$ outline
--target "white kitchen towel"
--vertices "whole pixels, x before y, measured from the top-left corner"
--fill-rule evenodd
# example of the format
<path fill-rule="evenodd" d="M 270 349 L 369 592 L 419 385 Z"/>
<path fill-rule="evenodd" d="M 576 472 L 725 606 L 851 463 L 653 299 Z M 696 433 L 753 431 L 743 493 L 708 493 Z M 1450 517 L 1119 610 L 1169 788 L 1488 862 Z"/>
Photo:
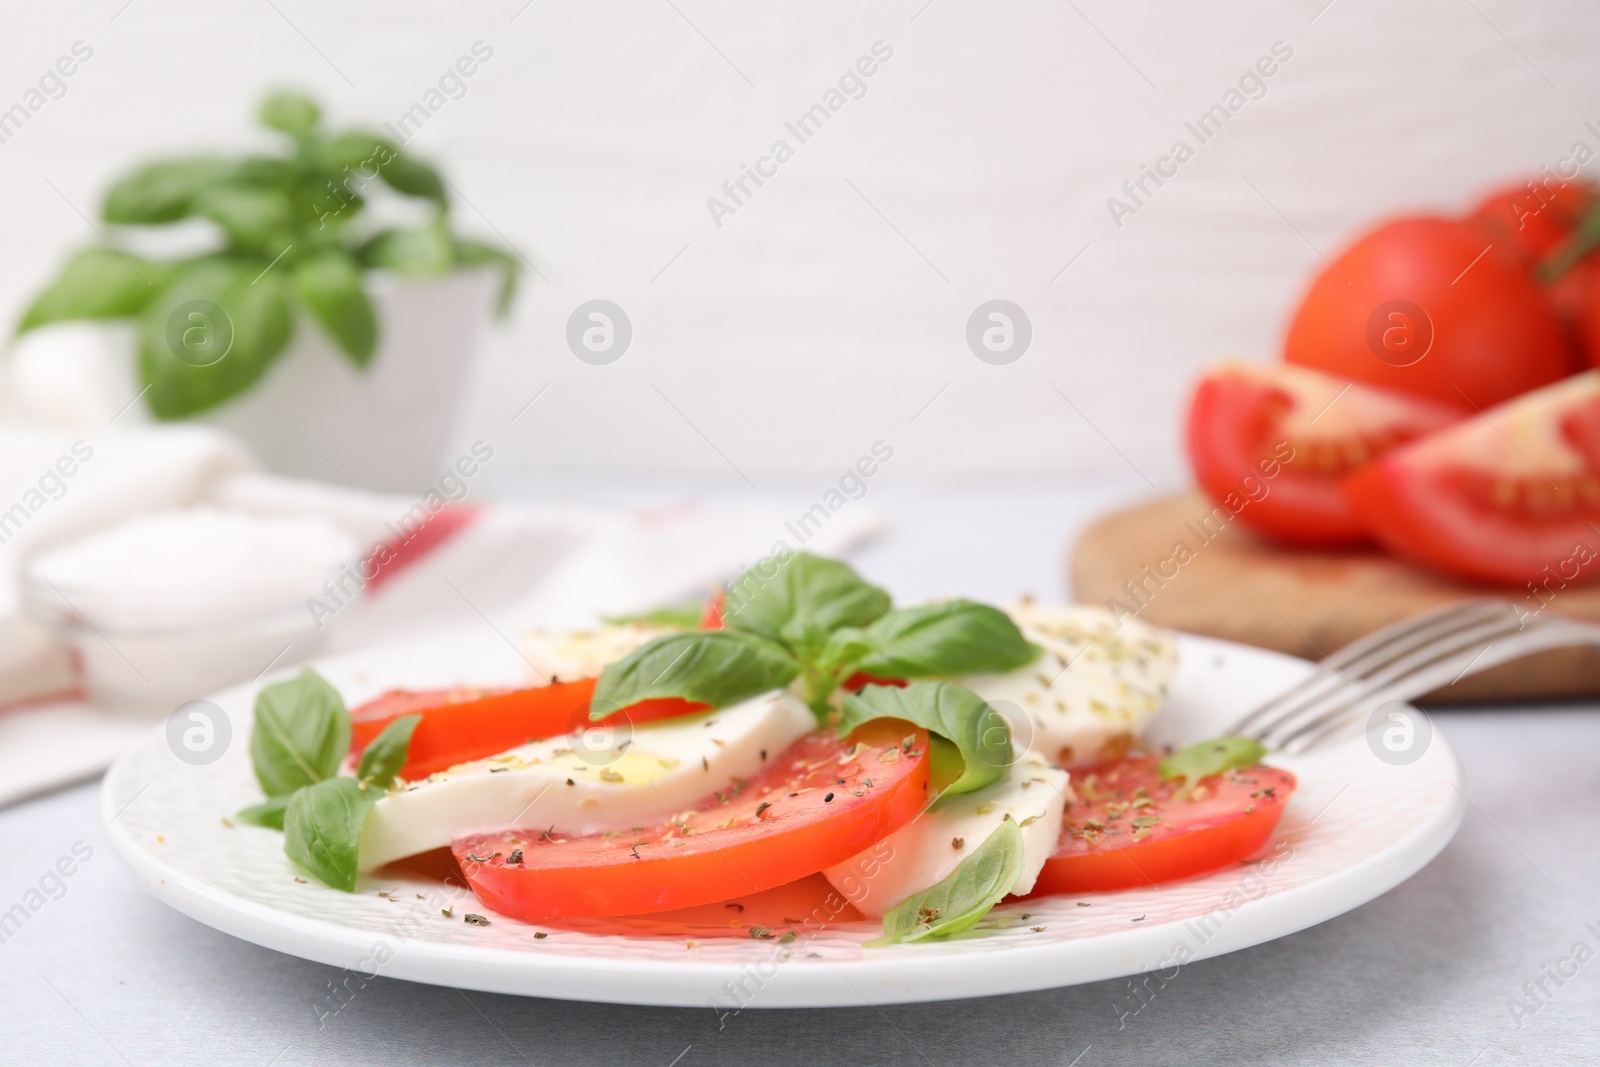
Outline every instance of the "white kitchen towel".
<path fill-rule="evenodd" d="M 0 631 L 31 635 L 33 658 L 13 657 L 7 706 L 0 707 L 0 807 L 98 774 L 121 750 L 152 728 L 149 718 L 61 698 L 60 689 L 72 684 L 69 666 L 50 638 L 20 617 L 15 598 L 14 566 L 28 550 L 79 535 L 140 512 L 199 503 L 273 514 L 317 514 L 343 527 L 365 545 L 388 544 L 397 559 L 353 597 L 329 595 L 325 652 L 339 652 L 464 624 L 482 626 L 485 640 L 514 640 L 522 628 L 585 625 L 601 615 L 627 613 L 697 598 L 777 547 L 801 548 L 776 504 L 696 501 L 633 511 L 575 506 L 393 496 L 348 490 L 260 473 L 232 442 L 217 434 L 185 428 L 138 431 L 95 446 L 95 455 L 70 476 L 70 489 L 30 515 L 20 534 L 2 547 L 9 600 L 0 600 Z M 853 504 L 806 537 L 806 550 L 839 555 L 882 528 L 881 512 Z M 0 471 L 42 469 L 78 438 L 0 431 Z M 0 482 L 0 491 L 24 493 L 41 475 Z M 79 478 L 101 460 L 116 476 Z"/>

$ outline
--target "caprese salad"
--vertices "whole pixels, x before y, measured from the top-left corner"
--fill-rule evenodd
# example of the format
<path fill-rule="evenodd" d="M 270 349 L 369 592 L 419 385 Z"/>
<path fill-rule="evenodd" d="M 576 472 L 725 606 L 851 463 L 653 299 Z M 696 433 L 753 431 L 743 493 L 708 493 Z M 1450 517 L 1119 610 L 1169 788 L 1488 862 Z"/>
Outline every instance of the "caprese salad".
<path fill-rule="evenodd" d="M 1008 611 L 963 599 L 895 609 L 888 594 L 839 561 L 793 552 L 750 569 L 696 619 L 658 616 L 571 634 L 529 633 L 521 646 L 540 683 L 523 689 L 393 691 L 349 711 L 331 684 L 311 670 L 260 691 L 249 749 L 265 801 L 238 814 L 245 823 L 281 830 L 287 857 L 329 886 L 352 892 L 368 871 L 446 848 L 487 911 L 525 922 L 645 915 L 738 899 L 821 875 L 863 915 L 883 921 L 882 945 L 949 936 L 971 928 L 1005 897 L 1112 890 L 1194 876 L 1244 860 L 1264 847 L 1296 785 L 1293 775 L 1261 764 L 1262 747 L 1241 738 L 1216 739 L 1168 754 L 1145 751 L 1138 732 L 1162 703 L 1177 657 L 1170 636 L 1096 609 L 1019 604 Z"/>

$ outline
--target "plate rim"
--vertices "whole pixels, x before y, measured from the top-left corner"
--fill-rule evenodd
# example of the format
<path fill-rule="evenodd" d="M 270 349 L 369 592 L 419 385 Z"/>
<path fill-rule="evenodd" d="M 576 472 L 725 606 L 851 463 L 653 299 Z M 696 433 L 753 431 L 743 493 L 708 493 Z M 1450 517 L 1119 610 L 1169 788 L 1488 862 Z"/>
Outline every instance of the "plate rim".
<path fill-rule="evenodd" d="M 783 960 L 748 1003 L 720 1004 L 704 990 L 727 978 L 740 979 L 756 965 L 686 956 L 676 961 L 588 956 L 578 952 L 532 955 L 525 949 L 491 946 L 472 948 L 421 939 L 407 940 L 380 968 L 382 977 L 510 995 L 641 1006 L 719 1008 L 724 1010 L 841 1007 L 963 999 L 1044 990 L 1145 973 L 1150 967 L 1138 961 L 1158 958 L 1187 920 L 1169 920 L 1103 937 L 1031 945 L 1010 943 L 983 948 L 976 941 L 962 951 L 958 966 L 920 967 L 915 982 L 901 980 L 923 946 L 903 945 L 879 958 L 843 960 Z M 1434 815 L 1362 860 L 1307 884 L 1244 901 L 1184 965 L 1230 953 L 1313 927 L 1382 896 L 1426 867 L 1452 840 L 1466 812 L 1462 767 L 1453 745 L 1436 729 L 1432 742 L 1446 761 L 1445 775 L 1454 787 Z M 288 912 L 244 898 L 168 864 L 117 825 L 111 787 L 119 774 L 165 726 L 115 760 L 102 780 L 98 805 L 101 827 L 115 854 L 157 900 L 216 930 L 260 946 L 330 966 L 359 970 L 382 935 Z M 1180 642 L 1261 655 L 1313 668 L 1309 661 L 1231 641 L 1176 632 Z M 1068 957 L 1073 977 L 1061 981 L 1056 964 Z M 375 646 L 345 654 L 358 657 L 384 648 Z"/>

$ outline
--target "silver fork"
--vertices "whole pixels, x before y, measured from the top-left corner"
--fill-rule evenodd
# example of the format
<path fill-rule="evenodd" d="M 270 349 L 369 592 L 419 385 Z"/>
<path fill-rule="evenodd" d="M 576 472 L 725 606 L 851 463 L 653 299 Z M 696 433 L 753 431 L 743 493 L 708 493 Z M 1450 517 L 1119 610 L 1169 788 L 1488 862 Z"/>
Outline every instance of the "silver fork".
<path fill-rule="evenodd" d="M 1531 613 L 1504 599 L 1482 598 L 1457 602 L 1403 619 L 1349 644 L 1321 662 L 1308 677 L 1240 719 L 1228 733 L 1258 740 L 1267 747 L 1289 753 L 1301 752 L 1356 725 L 1377 706 L 1388 701 L 1408 701 L 1472 674 L 1541 650 L 1588 645 L 1600 646 L 1600 625 L 1546 612 Z"/>

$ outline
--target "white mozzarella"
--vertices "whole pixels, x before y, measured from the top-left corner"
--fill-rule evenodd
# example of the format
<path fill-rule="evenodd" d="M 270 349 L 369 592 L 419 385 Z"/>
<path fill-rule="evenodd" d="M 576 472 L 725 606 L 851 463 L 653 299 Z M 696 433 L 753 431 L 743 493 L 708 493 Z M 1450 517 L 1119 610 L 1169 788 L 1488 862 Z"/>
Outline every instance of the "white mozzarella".
<path fill-rule="evenodd" d="M 581 835 L 661 822 L 741 778 L 749 778 L 817 723 L 811 711 L 788 691 L 773 691 L 724 709 L 635 727 L 630 732 L 601 727 L 524 745 L 489 758 L 461 764 L 417 782 L 405 783 L 377 802 L 363 829 L 358 853 L 363 871 L 447 844 L 463 833 L 512 827 Z"/>
<path fill-rule="evenodd" d="M 598 676 L 606 665 L 621 659 L 653 638 L 676 631 L 663 627 L 633 623 L 618 625 L 606 625 L 590 630 L 550 633 L 539 629 L 524 633 L 519 642 L 520 650 L 543 681 L 567 681 Z"/>
<path fill-rule="evenodd" d="M 944 797 L 916 819 L 865 852 L 823 872 L 833 886 L 866 916 L 877 918 L 907 898 L 942 881 L 1009 817 L 1021 826 L 1024 848 L 1023 869 L 1011 893 L 1024 893 L 1031 890 L 1044 863 L 1055 848 L 1061 832 L 1069 774 L 1030 756 L 1013 765 L 1007 778 L 975 792 Z"/>
<path fill-rule="evenodd" d="M 1031 752 L 1054 764 L 1079 767 L 1122 755 L 1163 701 L 1177 661 L 1176 645 L 1170 635 L 1126 616 L 1119 620 L 1103 609 L 1086 606 L 1049 607 L 1025 602 L 1008 610 L 1026 638 L 1044 649 L 1043 655 L 1023 669 L 1002 674 L 970 675 L 953 679 L 993 703 L 1006 702 L 1021 710 L 1027 722 L 1012 722 L 1014 737 Z"/>

